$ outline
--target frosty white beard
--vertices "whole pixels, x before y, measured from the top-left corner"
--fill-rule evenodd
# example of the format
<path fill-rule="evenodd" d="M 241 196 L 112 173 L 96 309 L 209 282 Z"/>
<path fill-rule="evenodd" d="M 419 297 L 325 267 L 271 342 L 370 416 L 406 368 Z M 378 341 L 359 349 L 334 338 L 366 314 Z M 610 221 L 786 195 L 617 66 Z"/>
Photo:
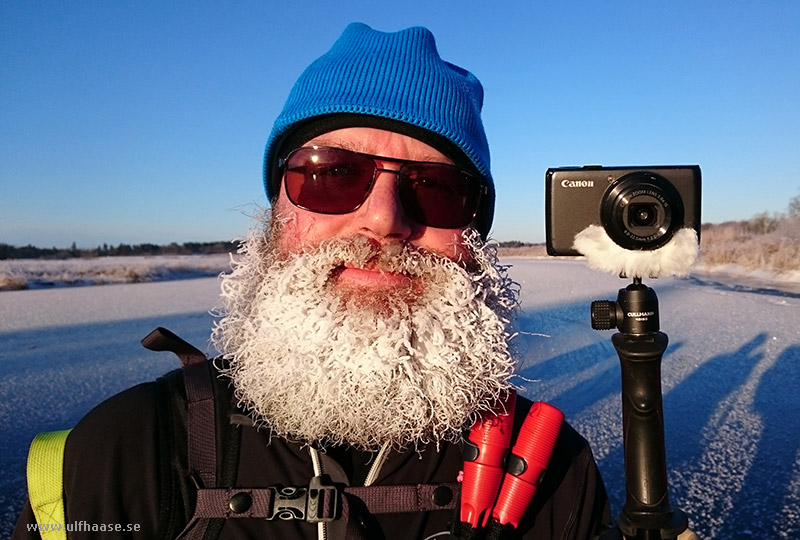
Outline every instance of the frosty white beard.
<path fill-rule="evenodd" d="M 276 435 L 305 443 L 346 444 L 372 451 L 386 444 L 398 447 L 458 439 L 465 424 L 480 411 L 493 407 L 513 373 L 513 362 L 508 350 L 506 326 L 517 305 L 516 286 L 497 263 L 494 252 L 482 245 L 476 233 L 466 233 L 465 241 L 473 254 L 475 271 L 469 272 L 456 263 L 437 255 L 402 246 L 382 250 L 368 239 L 332 240 L 300 253 L 279 256 L 264 233 L 256 232 L 245 242 L 231 274 L 222 277 L 223 318 L 215 324 L 213 342 L 231 363 L 226 372 L 234 382 L 237 397 L 258 424 L 266 426 Z M 330 277 L 345 261 L 355 265 L 374 264 L 391 272 L 404 272 L 422 286 L 416 301 L 409 301 L 409 291 L 372 293 L 368 296 L 338 291 Z"/>

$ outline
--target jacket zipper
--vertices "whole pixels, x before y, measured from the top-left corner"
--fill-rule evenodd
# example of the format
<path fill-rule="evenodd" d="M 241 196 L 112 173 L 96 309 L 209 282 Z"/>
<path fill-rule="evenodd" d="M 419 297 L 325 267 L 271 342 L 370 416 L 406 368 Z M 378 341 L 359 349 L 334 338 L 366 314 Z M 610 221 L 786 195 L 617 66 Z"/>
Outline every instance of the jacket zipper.
<path fill-rule="evenodd" d="M 387 443 L 382 446 L 378 454 L 369 471 L 364 483 L 364 487 L 372 485 L 376 481 L 381 469 L 387 458 L 390 452 L 390 445 Z M 314 476 L 322 476 L 324 472 L 322 461 L 317 450 L 309 445 L 309 451 L 312 461 Z M 318 540 L 327 540 L 327 523 L 323 522 L 318 522 Z"/>
<path fill-rule="evenodd" d="M 373 484 L 376 480 L 389 454 L 390 448 L 389 444 L 385 443 L 381 448 L 372 465 L 365 480 L 364 485 L 365 487 Z"/>
<path fill-rule="evenodd" d="M 321 476 L 324 472 L 321 459 L 317 450 L 311 446 L 309 446 L 309 451 L 312 461 L 314 476 Z M 327 540 L 327 524 L 324 522 L 318 522 L 318 540 Z"/>

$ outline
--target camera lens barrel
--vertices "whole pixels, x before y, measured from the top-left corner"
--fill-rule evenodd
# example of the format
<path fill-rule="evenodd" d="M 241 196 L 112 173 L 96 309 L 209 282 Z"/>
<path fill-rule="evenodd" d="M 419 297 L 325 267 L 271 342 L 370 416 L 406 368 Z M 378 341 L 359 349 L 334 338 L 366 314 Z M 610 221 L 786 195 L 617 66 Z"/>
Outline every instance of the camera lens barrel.
<path fill-rule="evenodd" d="M 601 221 L 608 235 L 621 247 L 632 250 L 653 250 L 665 245 L 679 228 L 683 227 L 684 215 L 682 200 L 674 186 L 664 178 L 654 173 L 643 171 L 637 171 L 621 177 L 611 184 L 605 194 L 601 206 Z"/>

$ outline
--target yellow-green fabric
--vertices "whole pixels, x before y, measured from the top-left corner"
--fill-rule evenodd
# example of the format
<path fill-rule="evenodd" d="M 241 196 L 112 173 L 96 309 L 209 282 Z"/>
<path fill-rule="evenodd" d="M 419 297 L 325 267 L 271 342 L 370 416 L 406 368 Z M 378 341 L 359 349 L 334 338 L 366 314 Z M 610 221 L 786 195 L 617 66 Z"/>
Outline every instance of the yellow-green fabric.
<path fill-rule="evenodd" d="M 29 500 L 39 526 L 39 532 L 42 540 L 66 540 L 67 535 L 64 510 L 63 491 L 63 473 L 64 451 L 67 438 L 71 430 L 39 433 L 32 442 L 29 450 L 27 466 L 27 475 Z"/>

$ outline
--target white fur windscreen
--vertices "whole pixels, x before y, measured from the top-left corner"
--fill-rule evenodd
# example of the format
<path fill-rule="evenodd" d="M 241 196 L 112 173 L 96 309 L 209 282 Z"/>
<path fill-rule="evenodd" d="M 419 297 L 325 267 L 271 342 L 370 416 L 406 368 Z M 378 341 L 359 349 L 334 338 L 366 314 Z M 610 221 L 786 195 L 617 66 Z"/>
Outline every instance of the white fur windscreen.
<path fill-rule="evenodd" d="M 474 259 L 474 271 L 446 258 L 405 246 L 381 247 L 365 239 L 335 239 L 296 254 L 278 255 L 263 231 L 253 233 L 243 247 L 231 273 L 222 277 L 223 316 L 215 325 L 213 341 L 231 363 L 226 373 L 232 378 L 240 404 L 248 410 L 257 424 L 284 438 L 304 443 L 347 444 L 371 451 L 387 444 L 396 447 L 459 439 L 465 423 L 495 405 L 502 393 L 510 388 L 514 364 L 509 351 L 507 325 L 517 305 L 516 286 L 476 234 L 465 237 Z M 337 290 L 330 278 L 342 264 L 375 265 L 392 272 L 402 272 L 423 285 L 419 297 L 409 301 L 408 292 L 359 294 Z"/>
<path fill-rule="evenodd" d="M 699 256 L 699 245 L 696 230 L 689 228 L 678 230 L 666 245 L 654 250 L 627 250 L 618 245 L 609 237 L 604 228 L 596 225 L 591 225 L 576 235 L 574 242 L 574 248 L 586 257 L 590 267 L 596 270 L 632 278 L 651 278 L 675 276 L 685 276 Z"/>

